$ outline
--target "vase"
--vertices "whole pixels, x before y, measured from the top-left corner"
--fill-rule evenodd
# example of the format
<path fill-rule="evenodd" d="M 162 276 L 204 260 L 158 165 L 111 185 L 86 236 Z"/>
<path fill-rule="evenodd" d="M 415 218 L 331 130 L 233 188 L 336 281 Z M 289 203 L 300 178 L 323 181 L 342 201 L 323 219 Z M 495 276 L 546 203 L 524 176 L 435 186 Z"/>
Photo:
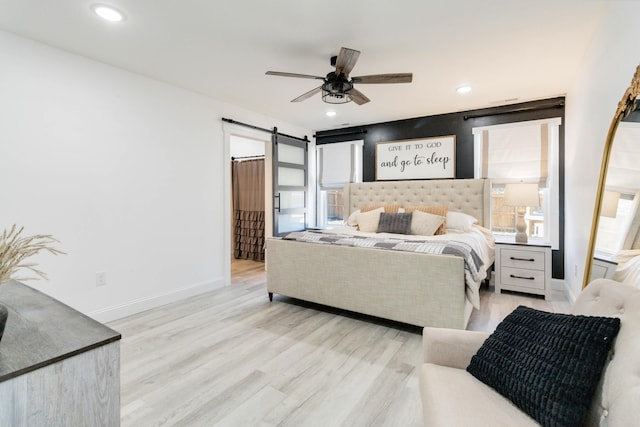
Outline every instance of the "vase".
<path fill-rule="evenodd" d="M 8 315 L 8 311 L 6 307 L 0 304 L 0 340 L 1 342 L 4 331 Z"/>

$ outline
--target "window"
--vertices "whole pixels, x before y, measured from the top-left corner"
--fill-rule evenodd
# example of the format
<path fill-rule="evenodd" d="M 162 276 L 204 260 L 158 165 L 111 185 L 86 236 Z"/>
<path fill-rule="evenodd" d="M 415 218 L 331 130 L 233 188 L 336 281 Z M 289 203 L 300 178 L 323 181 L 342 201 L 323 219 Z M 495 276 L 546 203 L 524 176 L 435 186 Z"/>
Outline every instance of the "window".
<path fill-rule="evenodd" d="M 510 238 L 516 234 L 516 207 L 503 204 L 505 185 L 509 183 L 537 183 L 539 187 L 540 205 L 526 208 L 525 219 L 527 226 L 527 233 L 531 241 L 550 243 L 554 249 L 558 249 L 559 239 L 559 134 L 560 118 L 548 119 L 474 128 L 474 148 L 475 178 L 491 178 L 491 230 L 497 238 Z"/>
<path fill-rule="evenodd" d="M 363 140 L 317 145 L 318 178 L 317 225 L 322 228 L 330 228 L 343 224 L 344 207 L 342 197 L 343 187 L 350 182 L 362 182 L 362 154 Z"/>

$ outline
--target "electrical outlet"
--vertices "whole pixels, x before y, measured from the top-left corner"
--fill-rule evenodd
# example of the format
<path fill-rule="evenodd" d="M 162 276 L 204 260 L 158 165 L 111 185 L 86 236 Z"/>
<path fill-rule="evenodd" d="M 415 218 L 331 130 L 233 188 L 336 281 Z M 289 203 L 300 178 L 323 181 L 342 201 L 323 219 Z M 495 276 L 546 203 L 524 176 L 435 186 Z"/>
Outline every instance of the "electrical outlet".
<path fill-rule="evenodd" d="M 102 271 L 100 272 L 96 272 L 96 286 L 104 286 L 107 284 L 106 279 L 106 272 Z"/>
<path fill-rule="evenodd" d="M 576 264 L 574 264 L 574 276 L 577 280 L 578 276 L 578 265 Z"/>

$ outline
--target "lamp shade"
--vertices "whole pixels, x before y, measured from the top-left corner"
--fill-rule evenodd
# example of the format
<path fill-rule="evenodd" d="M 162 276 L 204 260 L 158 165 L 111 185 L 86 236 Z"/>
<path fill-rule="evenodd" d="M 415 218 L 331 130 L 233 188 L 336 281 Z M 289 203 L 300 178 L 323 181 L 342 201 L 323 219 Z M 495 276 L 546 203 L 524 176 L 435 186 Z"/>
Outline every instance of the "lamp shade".
<path fill-rule="evenodd" d="M 504 204 L 508 206 L 525 207 L 530 207 L 539 206 L 540 203 L 539 198 L 539 191 L 538 184 L 520 183 L 514 184 L 506 184 L 504 195 Z"/>
<path fill-rule="evenodd" d="M 602 202 L 601 211 L 601 216 L 615 218 L 617 214 L 618 204 L 621 194 L 621 193 L 613 191 L 604 191 Z"/>

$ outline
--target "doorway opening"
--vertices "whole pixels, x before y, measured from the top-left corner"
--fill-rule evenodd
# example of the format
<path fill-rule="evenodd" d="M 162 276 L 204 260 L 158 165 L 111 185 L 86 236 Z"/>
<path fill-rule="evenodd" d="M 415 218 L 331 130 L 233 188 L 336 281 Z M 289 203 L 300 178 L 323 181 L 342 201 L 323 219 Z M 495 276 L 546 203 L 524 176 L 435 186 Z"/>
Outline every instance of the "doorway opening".
<path fill-rule="evenodd" d="M 229 138 L 231 196 L 230 229 L 230 284 L 235 285 L 250 284 L 264 279 L 264 239 L 271 235 L 272 231 L 269 201 L 271 200 L 271 170 L 270 161 L 271 143 L 270 139 L 256 139 L 254 134 L 250 137 L 232 134 Z"/>

